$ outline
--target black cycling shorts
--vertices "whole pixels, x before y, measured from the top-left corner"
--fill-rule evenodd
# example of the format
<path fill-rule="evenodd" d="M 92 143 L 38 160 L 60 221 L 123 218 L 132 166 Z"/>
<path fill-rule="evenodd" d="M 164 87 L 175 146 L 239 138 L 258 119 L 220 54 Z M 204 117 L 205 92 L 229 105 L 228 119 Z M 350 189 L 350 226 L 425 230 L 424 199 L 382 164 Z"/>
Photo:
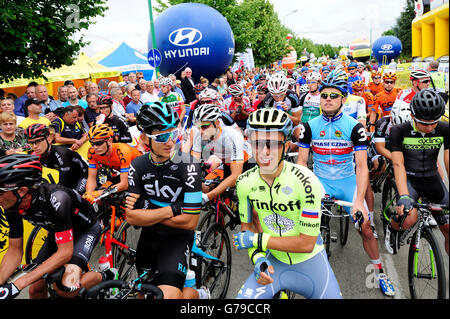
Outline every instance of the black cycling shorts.
<path fill-rule="evenodd" d="M 407 181 L 409 194 L 412 199 L 416 202 L 419 198 L 423 197 L 432 203 L 446 206 L 446 214 L 444 211 L 440 212 L 432 212 L 433 216 L 438 224 L 438 225 L 442 226 L 449 223 L 448 206 L 449 208 L 449 192 L 447 188 L 443 182 L 439 174 L 434 175 L 436 176 L 428 177 L 419 177 L 407 176 Z"/>
<path fill-rule="evenodd" d="M 188 260 L 189 252 L 192 247 L 194 238 L 194 232 L 188 230 L 176 234 L 162 235 L 148 229 L 143 228 L 137 248 L 136 264 L 139 275 L 143 273 L 144 269 L 150 269 L 157 272 L 152 284 L 157 285 L 167 285 L 176 287 L 182 291 L 185 281 L 188 264 Z"/>
<path fill-rule="evenodd" d="M 99 222 L 95 222 L 85 233 L 77 235 L 78 234 L 74 233 L 74 249 L 72 257 L 68 264 L 74 264 L 82 268 L 85 272 L 89 271 L 88 264 L 91 254 L 100 237 L 102 229 Z M 57 245 L 55 239 L 55 233 L 50 230 L 45 241 L 39 252 L 35 262 L 39 264 L 42 263 L 46 260 L 57 251 Z"/>

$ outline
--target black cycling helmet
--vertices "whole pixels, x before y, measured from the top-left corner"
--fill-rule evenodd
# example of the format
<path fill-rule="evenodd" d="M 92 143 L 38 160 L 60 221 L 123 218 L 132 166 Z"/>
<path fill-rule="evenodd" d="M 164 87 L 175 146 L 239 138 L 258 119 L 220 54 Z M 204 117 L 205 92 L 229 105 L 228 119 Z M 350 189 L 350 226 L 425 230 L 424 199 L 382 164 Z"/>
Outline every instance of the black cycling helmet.
<path fill-rule="evenodd" d="M 49 134 L 49 128 L 44 124 L 37 124 L 39 123 L 28 126 L 24 131 L 24 135 L 28 140 L 33 139 L 35 139 L 41 137 L 47 137 Z"/>
<path fill-rule="evenodd" d="M 136 117 L 136 121 L 138 129 L 143 132 L 150 134 L 155 130 L 165 131 L 171 128 L 176 128 L 180 121 L 178 113 L 173 110 L 171 106 L 168 105 L 164 102 L 151 102 L 143 105 L 137 113 Z"/>
<path fill-rule="evenodd" d="M 13 191 L 23 186 L 30 187 L 40 183 L 42 178 L 42 167 L 38 156 L 22 154 L 12 154 L 0 158 L 0 191 Z"/>
<path fill-rule="evenodd" d="M 98 98 L 97 103 L 98 105 L 102 105 L 106 104 L 111 106 L 113 104 L 112 97 L 108 95 L 103 95 L 99 97 Z"/>
<path fill-rule="evenodd" d="M 441 96 L 435 91 L 430 89 L 423 89 L 414 95 L 412 99 L 410 104 L 411 108 L 411 112 L 416 119 L 428 121 L 438 121 L 445 112 L 445 103 Z"/>

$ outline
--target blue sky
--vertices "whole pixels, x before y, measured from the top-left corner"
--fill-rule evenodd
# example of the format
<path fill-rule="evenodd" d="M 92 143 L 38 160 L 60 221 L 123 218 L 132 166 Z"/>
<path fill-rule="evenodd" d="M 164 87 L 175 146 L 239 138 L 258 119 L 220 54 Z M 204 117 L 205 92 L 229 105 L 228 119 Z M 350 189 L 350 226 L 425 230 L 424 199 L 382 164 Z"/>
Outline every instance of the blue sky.
<path fill-rule="evenodd" d="M 346 47 L 353 39 L 363 37 L 370 38 L 370 32 L 372 28 L 372 37 L 373 43 L 385 31 L 393 27 L 405 4 L 405 0 L 315 0 L 311 1 L 301 0 L 270 0 L 279 16 L 280 21 L 293 30 L 297 36 L 304 37 L 311 39 L 316 43 L 329 43 L 334 46 L 342 45 Z M 150 24 L 148 6 L 148 0 L 108 0 L 108 8 L 104 17 L 96 18 L 97 22 L 84 32 L 85 40 L 92 41 L 90 45 L 83 50 L 89 57 L 124 41 L 138 50 L 147 51 L 147 40 Z M 154 19 L 157 19 L 157 15 L 154 11 Z"/>

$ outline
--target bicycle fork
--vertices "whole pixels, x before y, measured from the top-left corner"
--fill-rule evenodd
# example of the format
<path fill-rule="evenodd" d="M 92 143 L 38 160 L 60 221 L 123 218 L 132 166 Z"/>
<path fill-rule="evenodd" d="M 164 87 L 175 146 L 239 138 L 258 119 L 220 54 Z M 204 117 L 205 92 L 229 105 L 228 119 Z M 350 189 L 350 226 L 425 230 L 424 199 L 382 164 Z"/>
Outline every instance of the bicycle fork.
<path fill-rule="evenodd" d="M 420 274 L 419 271 L 419 253 L 421 248 L 420 245 L 420 238 L 422 230 L 420 226 L 419 228 L 414 239 L 415 242 L 413 247 L 414 251 L 414 276 L 417 278 L 436 279 L 436 275 L 435 260 L 433 251 L 431 245 L 428 245 L 430 259 L 431 275 L 425 274 Z"/>

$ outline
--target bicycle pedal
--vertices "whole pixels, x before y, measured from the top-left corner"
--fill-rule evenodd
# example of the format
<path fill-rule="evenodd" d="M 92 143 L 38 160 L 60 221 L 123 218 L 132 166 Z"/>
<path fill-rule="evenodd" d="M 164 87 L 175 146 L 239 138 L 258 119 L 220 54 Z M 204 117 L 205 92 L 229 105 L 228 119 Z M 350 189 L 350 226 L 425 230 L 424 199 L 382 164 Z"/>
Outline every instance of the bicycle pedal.
<path fill-rule="evenodd" d="M 335 232 L 331 232 L 330 234 L 330 238 L 332 242 L 337 242 L 338 238 L 337 233 Z"/>

